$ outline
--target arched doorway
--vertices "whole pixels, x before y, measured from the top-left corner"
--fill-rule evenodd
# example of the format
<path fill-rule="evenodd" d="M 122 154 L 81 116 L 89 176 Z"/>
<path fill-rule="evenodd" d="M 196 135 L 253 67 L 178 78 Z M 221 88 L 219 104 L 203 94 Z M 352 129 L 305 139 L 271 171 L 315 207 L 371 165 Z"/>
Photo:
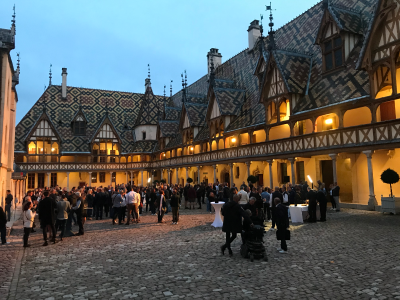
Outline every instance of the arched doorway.
<path fill-rule="evenodd" d="M 221 171 L 220 176 L 220 183 L 224 183 L 227 182 L 229 186 L 230 182 L 230 177 L 229 170 L 226 168 L 225 168 Z"/>

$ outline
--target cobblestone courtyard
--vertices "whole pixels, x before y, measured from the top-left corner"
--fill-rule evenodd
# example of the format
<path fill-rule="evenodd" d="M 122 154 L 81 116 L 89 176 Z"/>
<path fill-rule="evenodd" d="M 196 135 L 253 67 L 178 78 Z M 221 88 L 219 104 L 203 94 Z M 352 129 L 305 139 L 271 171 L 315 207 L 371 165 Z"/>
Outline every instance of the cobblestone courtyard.
<path fill-rule="evenodd" d="M 269 258 L 268 262 L 258 261 L 250 262 L 239 255 L 240 237 L 233 244 L 234 257 L 220 256 L 219 247 L 225 239 L 221 230 L 210 227 L 214 217 L 202 210 L 189 211 L 183 209 L 179 225 L 170 225 L 171 213 L 166 216 L 167 224 L 156 224 L 156 216 L 144 215 L 139 225 L 111 225 L 111 220 L 87 221 L 85 236 L 67 238 L 58 244 L 42 247 L 42 235 L 39 229 L 30 238 L 31 248 L 22 249 L 22 227 L 18 222 L 10 237 L 11 245 L 0 247 L 0 299 L 151 299 L 166 298 L 211 299 L 400 299 L 400 217 L 356 210 L 344 210 L 340 213 L 328 213 L 328 222 L 291 226 L 292 236 L 287 255 L 276 253 L 277 243 L 274 232 L 266 232 L 265 241 Z"/>

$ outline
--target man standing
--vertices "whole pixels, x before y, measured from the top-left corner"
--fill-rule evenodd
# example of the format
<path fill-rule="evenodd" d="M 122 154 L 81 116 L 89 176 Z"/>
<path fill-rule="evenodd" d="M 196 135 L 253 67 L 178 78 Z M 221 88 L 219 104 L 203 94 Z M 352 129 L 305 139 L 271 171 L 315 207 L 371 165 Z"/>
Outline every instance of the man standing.
<path fill-rule="evenodd" d="M 266 215 L 267 219 L 267 221 L 269 221 L 271 220 L 270 205 L 270 199 L 271 195 L 268 192 L 268 187 L 265 187 L 264 191 L 261 193 L 261 197 L 263 202 L 264 216 Z"/>
<path fill-rule="evenodd" d="M 272 202 L 271 211 L 272 221 L 272 225 L 270 229 L 270 230 L 274 230 L 275 228 L 276 220 L 275 207 L 276 209 L 275 201 L 274 199 L 278 198 L 280 201 L 281 204 L 283 201 L 283 195 L 280 193 L 279 188 L 280 187 L 275 187 L 275 191 L 273 192 L 271 196 Z"/>
<path fill-rule="evenodd" d="M 120 226 L 122 223 L 122 205 L 121 207 L 122 203 L 123 200 L 121 196 L 121 192 L 124 190 L 120 190 L 120 193 L 117 193 L 117 192 L 112 195 L 113 206 L 113 210 L 112 223 L 114 226 L 116 223 L 116 219 L 118 215 L 119 224 Z"/>
<path fill-rule="evenodd" d="M 76 192 L 77 200 L 76 205 L 72 207 L 72 210 L 75 211 L 75 212 L 77 216 L 77 222 L 79 227 L 79 231 L 77 235 L 84 235 L 83 219 L 84 209 L 84 204 L 80 192 Z"/>
<path fill-rule="evenodd" d="M 138 186 L 135 191 L 134 209 L 133 211 L 134 215 L 134 221 L 137 223 L 141 222 L 140 221 L 139 207 L 141 202 L 140 189 Z"/>
<path fill-rule="evenodd" d="M 101 221 L 102 220 L 103 212 L 103 207 L 105 203 L 106 199 L 106 195 L 104 194 L 103 189 L 100 188 L 95 196 L 95 200 L 96 206 L 95 205 L 96 211 L 96 219 L 97 221 L 99 217 Z M 73 205 L 72 202 L 71 205 Z"/>
<path fill-rule="evenodd" d="M 10 222 L 11 213 L 11 209 L 13 198 L 13 197 L 10 190 L 7 190 L 6 193 L 7 195 L 5 201 L 6 202 L 5 209 L 6 217 L 8 222 Z"/>
<path fill-rule="evenodd" d="M 128 192 L 125 197 L 127 206 L 127 221 L 125 224 L 125 225 L 129 225 L 130 223 L 131 215 L 133 212 L 135 207 L 134 203 L 136 202 L 135 192 L 129 188 L 128 187 Z"/>
<path fill-rule="evenodd" d="M 281 241 L 281 246 L 278 250 L 280 253 L 285 254 L 287 253 L 286 234 L 287 230 L 289 227 L 288 210 L 287 206 L 286 206 L 282 204 L 280 199 L 278 198 L 274 198 L 274 203 L 276 208 L 275 213 L 276 223 L 278 231 L 277 232 L 277 239 Z"/>
<path fill-rule="evenodd" d="M 316 209 L 317 203 L 316 196 L 316 192 L 314 191 L 309 187 L 307 187 L 307 198 L 309 201 L 308 211 L 309 215 L 309 222 L 313 222 L 312 223 L 316 222 Z"/>
<path fill-rule="evenodd" d="M 317 193 L 316 198 L 319 204 L 320 209 L 320 213 L 321 217 L 320 220 L 321 222 L 325 222 L 326 220 L 327 200 L 324 192 L 321 188 Z"/>
<path fill-rule="evenodd" d="M 230 198 L 230 190 L 228 186 L 228 183 L 226 182 L 225 181 L 225 185 L 223 189 L 223 200 L 225 203 L 229 202 Z"/>
<path fill-rule="evenodd" d="M 340 208 L 339 197 L 340 188 L 337 184 L 337 182 L 334 182 L 333 188 L 332 191 L 332 196 L 335 202 L 336 206 L 336 211 L 339 212 L 340 212 Z"/>
<path fill-rule="evenodd" d="M 238 193 L 239 197 L 240 195 L 240 199 L 239 204 L 242 205 L 242 206 L 247 204 L 249 200 L 249 199 L 248 195 L 246 191 L 244 191 L 245 185 L 242 184 L 240 188 L 241 188 L 239 192 Z"/>
<path fill-rule="evenodd" d="M 48 225 L 51 229 L 52 233 L 52 241 L 54 244 L 57 242 L 55 236 L 56 238 L 55 221 L 55 211 L 57 207 L 57 204 L 55 200 L 49 197 L 49 193 L 50 192 L 46 191 L 42 194 L 44 195 L 44 199 L 40 201 L 38 206 L 39 214 L 39 218 L 42 230 L 43 230 L 43 236 L 44 242 L 43 246 L 47 246 L 48 245 L 47 238 L 47 229 Z"/>
<path fill-rule="evenodd" d="M 57 212 L 58 210 L 57 217 L 57 222 L 59 226 L 56 227 L 61 229 L 60 237 L 62 242 L 65 232 L 66 222 L 68 218 L 68 214 L 69 214 L 71 208 L 70 203 L 67 199 L 66 195 L 64 194 L 63 194 L 60 201 L 58 202 L 57 203 Z"/>

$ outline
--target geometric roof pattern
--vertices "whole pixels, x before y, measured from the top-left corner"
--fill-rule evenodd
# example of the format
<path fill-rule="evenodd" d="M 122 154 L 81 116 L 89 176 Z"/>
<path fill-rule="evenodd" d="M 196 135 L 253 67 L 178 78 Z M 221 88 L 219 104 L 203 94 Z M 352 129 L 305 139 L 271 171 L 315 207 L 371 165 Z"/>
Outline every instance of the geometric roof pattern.
<path fill-rule="evenodd" d="M 206 120 L 205 120 L 207 109 L 207 104 L 203 104 L 186 102 L 184 104 L 185 108 L 189 121 L 190 126 L 193 127 L 200 127 L 204 126 Z"/>
<path fill-rule="evenodd" d="M 151 153 L 153 152 L 155 147 L 158 143 L 158 141 L 148 140 L 139 140 L 141 141 L 136 141 L 133 145 L 132 149 L 130 153 Z"/>
<path fill-rule="evenodd" d="M 172 120 L 174 121 L 168 120 L 160 120 L 159 123 L 160 131 L 162 135 L 162 137 L 172 137 L 179 133 L 179 121 Z"/>
<path fill-rule="evenodd" d="M 90 152 L 89 146 L 89 142 L 104 120 L 107 106 L 108 112 L 108 118 L 112 123 L 122 143 L 121 148 L 121 153 L 128 153 L 132 147 L 133 140 L 131 131 L 137 119 L 144 98 L 143 94 L 83 88 L 67 87 L 67 95 L 66 99 L 62 99 L 61 92 L 61 86 L 51 85 L 45 91 L 28 112 L 16 126 L 15 151 L 26 151 L 26 147 L 23 139 L 41 116 L 43 109 L 43 99 L 46 98 L 46 112 L 50 119 L 53 125 L 62 137 L 61 151 L 66 152 Z M 72 131 L 71 122 L 80 108 L 88 121 L 85 136 L 74 136 Z M 152 95 L 152 103 L 162 107 L 163 97 Z"/>

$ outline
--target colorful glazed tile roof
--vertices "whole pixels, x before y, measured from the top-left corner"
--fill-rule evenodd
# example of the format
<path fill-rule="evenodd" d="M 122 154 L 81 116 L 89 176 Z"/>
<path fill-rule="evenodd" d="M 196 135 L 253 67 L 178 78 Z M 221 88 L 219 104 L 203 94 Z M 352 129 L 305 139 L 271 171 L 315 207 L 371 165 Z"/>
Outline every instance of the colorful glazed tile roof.
<path fill-rule="evenodd" d="M 204 141 L 209 139 L 210 134 L 210 130 L 208 126 L 204 127 L 203 127 L 196 136 L 193 141 L 194 143 Z"/>
<path fill-rule="evenodd" d="M 140 141 L 136 141 L 133 145 L 131 152 L 132 153 L 151 153 L 155 150 L 154 149 L 158 144 L 158 142 L 156 141 L 148 140 L 142 141 L 142 140 Z"/>
<path fill-rule="evenodd" d="M 172 137 L 179 133 L 179 121 L 161 120 L 163 121 L 159 121 L 159 127 L 163 138 L 164 137 Z"/>
<path fill-rule="evenodd" d="M 205 119 L 208 105 L 206 104 L 193 103 L 185 102 L 184 104 L 185 108 L 189 121 L 191 127 L 200 127 L 204 126 L 205 122 Z"/>

